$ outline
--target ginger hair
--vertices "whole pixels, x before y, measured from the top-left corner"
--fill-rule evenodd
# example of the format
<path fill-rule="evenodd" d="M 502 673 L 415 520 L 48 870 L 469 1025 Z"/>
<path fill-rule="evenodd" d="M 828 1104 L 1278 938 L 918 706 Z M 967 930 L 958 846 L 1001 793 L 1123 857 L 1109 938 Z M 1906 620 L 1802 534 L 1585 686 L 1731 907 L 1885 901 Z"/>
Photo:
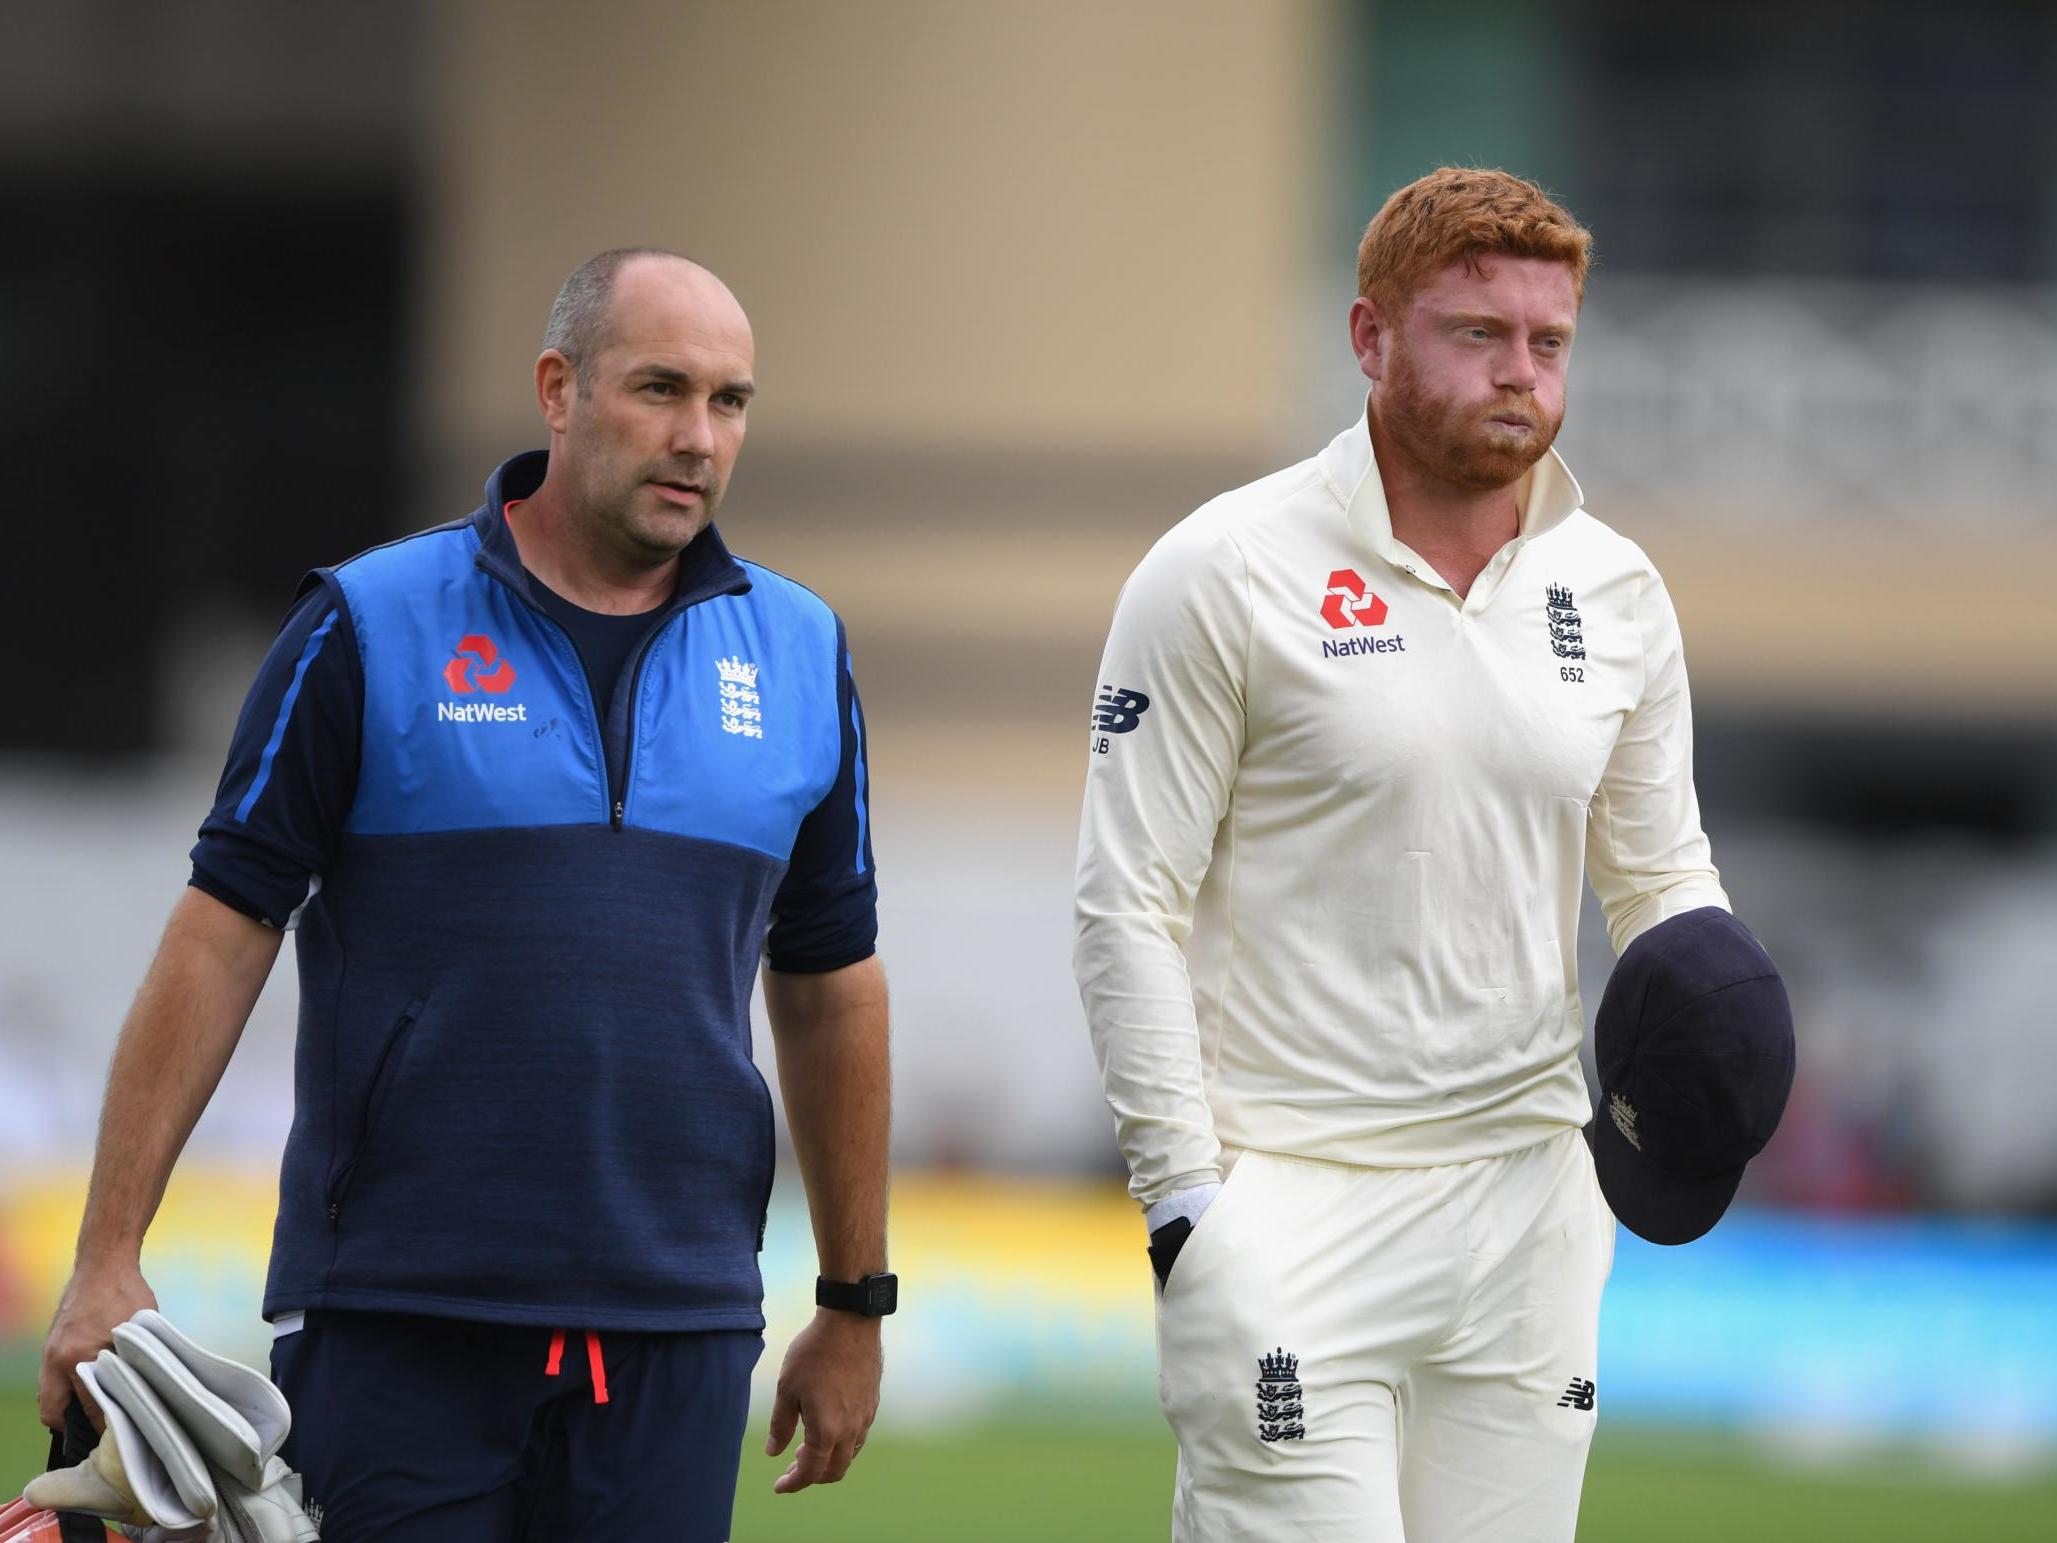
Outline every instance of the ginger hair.
<path fill-rule="evenodd" d="M 1367 227 L 1358 250 L 1358 292 L 1385 311 L 1401 310 L 1417 289 L 1451 262 L 1461 259 L 1476 273 L 1480 258 L 1498 255 L 1537 258 L 1564 263 L 1570 270 L 1576 297 L 1582 303 L 1592 244 L 1591 234 L 1537 184 L 1497 169 L 1442 167 L 1394 192 Z"/>

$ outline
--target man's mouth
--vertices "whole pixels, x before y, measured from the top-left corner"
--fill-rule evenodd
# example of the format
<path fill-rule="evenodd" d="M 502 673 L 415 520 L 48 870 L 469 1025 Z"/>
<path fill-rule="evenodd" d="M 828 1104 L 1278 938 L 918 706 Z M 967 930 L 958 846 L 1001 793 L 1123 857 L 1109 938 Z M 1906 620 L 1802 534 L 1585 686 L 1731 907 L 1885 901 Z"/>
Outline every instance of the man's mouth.
<path fill-rule="evenodd" d="M 656 479 L 653 484 L 666 494 L 676 499 L 700 498 L 704 500 L 706 490 L 702 484 L 682 479 Z"/>

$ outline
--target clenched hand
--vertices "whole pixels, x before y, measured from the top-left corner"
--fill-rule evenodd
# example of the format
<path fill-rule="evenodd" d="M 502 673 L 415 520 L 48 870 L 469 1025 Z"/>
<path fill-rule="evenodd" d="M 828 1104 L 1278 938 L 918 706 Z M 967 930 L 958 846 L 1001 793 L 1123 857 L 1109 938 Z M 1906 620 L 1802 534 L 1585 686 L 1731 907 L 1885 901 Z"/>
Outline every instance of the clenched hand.
<path fill-rule="evenodd" d="M 145 1307 L 156 1308 L 157 1299 L 135 1264 L 117 1265 L 78 1266 L 62 1295 L 46 1340 L 38 1382 L 38 1411 L 45 1428 L 61 1431 L 68 1402 L 77 1395 L 96 1427 L 104 1428 L 104 1420 L 74 1371 L 78 1363 L 91 1360 L 112 1343 L 112 1329 Z"/>

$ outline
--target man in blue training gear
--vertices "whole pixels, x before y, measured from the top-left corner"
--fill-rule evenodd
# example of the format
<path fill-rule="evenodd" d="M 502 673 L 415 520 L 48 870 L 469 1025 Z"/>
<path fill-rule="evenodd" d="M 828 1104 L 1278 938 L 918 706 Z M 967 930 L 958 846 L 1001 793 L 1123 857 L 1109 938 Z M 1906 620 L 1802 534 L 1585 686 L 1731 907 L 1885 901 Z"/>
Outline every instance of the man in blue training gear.
<path fill-rule="evenodd" d="M 712 522 L 743 441 L 755 359 L 749 320 L 719 278 L 674 253 L 632 248 L 591 258 L 558 294 L 535 377 L 550 447 L 502 464 L 474 514 L 310 573 L 248 697 L 192 870 L 115 1050 L 77 1258 L 45 1348 L 38 1403 L 53 1429 L 113 1326 L 153 1303 L 139 1251 L 178 1154 L 223 1072 L 287 929 L 296 929 L 301 992 L 295 1095 L 263 1313 L 274 1324 L 273 1375 L 296 1411 L 286 1453 L 330 1542 L 606 1537 L 660 1523 L 677 1539 L 727 1539 L 751 1371 L 762 1349 L 760 1251 L 775 1157 L 771 1098 L 751 1059 L 750 998 L 760 959 L 785 1100 L 820 1252 L 819 1310 L 785 1359 L 766 1450 L 805 1435 L 778 1491 L 841 1479 L 876 1413 L 881 1362 L 889 1087 L 885 990 L 878 959 L 863 722 L 841 623 L 819 598 L 788 579 L 732 557 Z"/>

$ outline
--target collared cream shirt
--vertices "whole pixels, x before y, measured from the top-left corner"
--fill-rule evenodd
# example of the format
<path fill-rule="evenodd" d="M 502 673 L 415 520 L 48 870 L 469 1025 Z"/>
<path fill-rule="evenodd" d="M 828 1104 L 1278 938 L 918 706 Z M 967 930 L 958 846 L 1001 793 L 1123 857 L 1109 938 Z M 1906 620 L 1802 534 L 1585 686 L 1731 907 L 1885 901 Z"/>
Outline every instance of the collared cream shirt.
<path fill-rule="evenodd" d="M 1122 589 L 1098 679 L 1078 862 L 1075 970 L 1135 1197 L 1145 1204 L 1220 1177 L 1222 1145 L 1376 1167 L 1456 1163 L 1518 1150 L 1588 1120 L 1575 949 L 1582 873 L 1591 877 L 1617 951 L 1659 920 L 1703 905 L 1727 906 L 1700 823 L 1691 770 L 1691 715 L 1678 624 L 1663 583 L 1642 550 L 1581 510 L 1581 491 L 1553 450 L 1521 480 L 1521 528 L 1460 599 L 1426 561 L 1395 539 L 1362 417 L 1315 457 L 1209 502 L 1160 538 Z"/>

